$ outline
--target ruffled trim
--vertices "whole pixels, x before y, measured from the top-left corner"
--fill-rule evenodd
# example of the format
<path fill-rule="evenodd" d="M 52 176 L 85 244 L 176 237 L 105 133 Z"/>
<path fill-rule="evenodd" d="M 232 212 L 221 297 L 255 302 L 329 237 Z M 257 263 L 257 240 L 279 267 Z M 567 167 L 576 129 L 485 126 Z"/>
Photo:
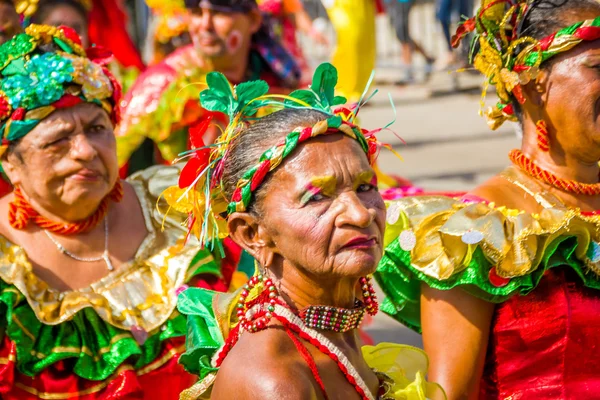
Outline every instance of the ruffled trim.
<path fill-rule="evenodd" d="M 569 266 L 577 272 L 586 286 L 600 290 L 600 228 L 600 217 L 582 215 L 578 210 L 556 207 L 545 209 L 538 215 L 521 212 L 483 203 L 466 203 L 452 198 L 432 196 L 408 198 L 391 203 L 388 210 L 388 225 L 385 236 L 385 252 L 375 277 L 388 297 L 382 305 L 382 309 L 413 329 L 420 330 L 419 311 L 420 281 L 440 290 L 447 290 L 459 286 L 475 296 L 491 302 L 503 302 L 516 293 L 525 295 L 536 287 L 547 269 L 560 266 Z"/>
<path fill-rule="evenodd" d="M 22 248 L 0 236 L 0 277 L 4 282 L 15 286 L 26 299 L 39 321 L 47 325 L 58 325 L 70 319 L 83 309 L 91 308 L 106 322 L 119 329 L 130 330 L 134 327 L 150 332 L 164 324 L 175 309 L 176 305 L 175 291 L 189 278 L 188 271 L 192 260 L 196 259 L 196 264 L 190 268 L 198 273 L 198 267 L 219 270 L 210 252 L 206 251 L 200 253 L 204 257 L 198 257 L 198 248 L 193 240 L 184 246 L 182 240 L 184 231 L 177 221 L 168 221 L 164 231 L 160 233 L 160 215 L 153 216 L 151 211 L 156 202 L 148 191 L 161 186 L 158 181 L 167 183 L 170 174 L 177 174 L 178 168 L 172 168 L 166 171 L 150 170 L 143 174 L 154 174 L 152 181 L 139 174 L 129 179 L 135 189 L 143 209 L 148 234 L 132 261 L 87 288 L 72 291 L 60 292 L 51 288 L 34 274 L 26 253 Z"/>
<path fill-rule="evenodd" d="M 193 238 L 184 246 L 181 242 L 187 230 L 182 224 L 186 217 L 173 212 L 163 222 L 163 214 L 155 208 L 159 194 L 178 177 L 179 168 L 175 166 L 150 168 L 131 177 L 129 181 L 135 189 L 143 211 L 148 233 L 132 262 L 83 290 L 60 292 L 52 289 L 35 275 L 23 249 L 0 237 L 0 323 L 9 339 L 16 344 L 16 366 L 22 374 L 34 377 L 52 365 L 67 359 L 73 360 L 72 373 L 82 378 L 94 381 L 105 380 L 126 363 L 137 370 L 153 365 L 165 347 L 167 341 L 185 336 L 187 319 L 176 311 L 177 290 L 185 287 L 183 283 L 201 274 L 219 275 L 220 268 L 208 250 L 199 250 Z M 164 201 L 158 201 L 158 208 L 166 208 Z M 159 231 L 164 222 L 165 231 Z"/>
<path fill-rule="evenodd" d="M 386 390 L 378 397 L 382 400 L 424 400 L 434 398 L 446 398 L 444 390 L 437 384 L 429 382 L 425 379 L 428 369 L 429 363 L 427 355 L 423 350 L 410 346 L 391 343 L 381 343 L 375 346 L 362 346 L 362 354 L 368 366 L 376 372 L 383 380 L 382 386 Z"/>
<path fill-rule="evenodd" d="M 180 337 L 163 343 L 162 349 L 155 359 L 141 368 L 135 369 L 132 363 L 136 361 L 135 357 L 120 365 L 118 369 L 106 379 L 98 381 L 85 379 L 74 374 L 64 375 L 71 367 L 68 362 L 58 362 L 52 370 L 46 369 L 35 377 L 26 376 L 18 371 L 16 363 L 16 344 L 5 337 L 0 352 L 0 393 L 3 398 L 16 399 L 71 399 L 75 398 L 96 399 L 121 399 L 140 398 L 148 388 L 150 381 L 145 375 L 151 375 L 153 380 L 162 375 L 172 383 L 168 388 L 159 388 L 159 393 L 170 391 L 170 398 L 176 397 L 182 389 L 187 388 L 192 381 L 192 376 L 184 372 L 177 362 L 179 356 L 184 350 L 184 340 Z"/>
<path fill-rule="evenodd" d="M 162 350 L 164 341 L 174 338 L 184 336 L 186 331 L 186 319 L 179 314 L 174 314 L 161 328 L 149 333 L 125 331 L 117 328 L 106 322 L 91 308 L 82 309 L 68 320 L 58 325 L 48 325 L 39 321 L 35 313 L 18 290 L 13 286 L 0 281 L 0 302 L 5 310 L 3 314 L 6 336 L 16 344 L 16 362 L 19 371 L 28 376 L 34 377 L 50 366 L 62 360 L 69 359 L 74 360 L 73 373 L 82 378 L 95 381 L 107 379 L 125 362 L 133 365 L 135 369 L 140 369 L 155 360 Z M 138 334 L 137 341 L 133 334 Z"/>

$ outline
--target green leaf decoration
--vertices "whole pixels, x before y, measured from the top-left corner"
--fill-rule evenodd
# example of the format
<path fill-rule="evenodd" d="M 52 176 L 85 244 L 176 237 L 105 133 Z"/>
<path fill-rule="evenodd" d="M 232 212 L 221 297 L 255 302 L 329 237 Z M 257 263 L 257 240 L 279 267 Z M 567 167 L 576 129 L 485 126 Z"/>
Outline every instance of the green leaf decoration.
<path fill-rule="evenodd" d="M 339 105 L 343 105 L 347 103 L 347 99 L 343 96 L 335 96 L 333 99 L 332 105 L 335 106 Z"/>
<path fill-rule="evenodd" d="M 253 100 L 262 96 L 268 93 L 269 87 L 266 82 L 261 80 L 246 82 L 236 85 L 235 89 L 238 105 L 238 112 L 249 103 Z"/>
<path fill-rule="evenodd" d="M 331 63 L 323 63 L 317 67 L 314 74 L 312 83 L 310 87 L 317 95 L 323 108 L 328 108 L 333 105 L 335 95 L 334 91 L 338 80 L 338 76 L 336 68 Z"/>
<path fill-rule="evenodd" d="M 10 40 L 1 45 L 0 46 L 0 70 L 4 69 L 12 60 L 28 54 L 35 50 L 36 46 L 35 39 L 27 34 L 22 33 L 16 35 Z"/>
<path fill-rule="evenodd" d="M 310 90 L 301 89 L 294 91 L 289 96 L 297 99 L 306 103 L 313 107 L 318 107 L 319 101 L 316 94 Z M 285 104 L 292 105 L 296 105 L 298 104 L 291 100 L 286 100 Z"/>
<path fill-rule="evenodd" d="M 25 68 L 25 58 L 17 58 L 19 59 L 12 60 L 5 68 L 2 72 L 3 76 L 22 75 L 26 75 L 27 73 L 26 69 Z"/>
<path fill-rule="evenodd" d="M 234 116 L 237 105 L 231 86 L 223 74 L 218 72 L 211 72 L 206 77 L 208 88 L 201 92 L 200 99 L 202 107 L 210 111 L 221 112 L 226 114 L 231 118 Z"/>
<path fill-rule="evenodd" d="M 74 52 L 72 48 L 65 42 L 62 40 L 58 38 L 53 38 L 53 41 L 64 51 L 69 54 L 73 54 Z"/>

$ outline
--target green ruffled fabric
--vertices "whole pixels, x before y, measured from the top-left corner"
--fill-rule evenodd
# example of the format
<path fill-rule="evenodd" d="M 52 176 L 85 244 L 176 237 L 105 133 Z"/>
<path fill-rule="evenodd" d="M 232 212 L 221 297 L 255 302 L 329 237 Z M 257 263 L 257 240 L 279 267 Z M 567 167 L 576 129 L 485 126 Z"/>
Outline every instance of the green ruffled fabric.
<path fill-rule="evenodd" d="M 219 369 L 211 366 L 211 359 L 216 352 L 224 343 L 224 339 L 213 309 L 213 302 L 216 292 L 208 290 L 195 288 L 190 288 L 180 294 L 177 305 L 179 312 L 187 316 L 188 331 L 187 332 L 186 347 L 187 351 L 181 356 L 179 361 L 188 372 L 199 376 L 202 381 L 210 372 L 215 372 Z"/>
<path fill-rule="evenodd" d="M 92 308 L 83 309 L 66 322 L 56 325 L 45 325 L 38 320 L 34 312 L 17 288 L 0 280 L 0 327 L 10 340 L 17 344 L 17 368 L 21 373 L 33 377 L 60 360 L 74 359 L 73 373 L 82 378 L 95 381 L 102 381 L 109 377 L 126 361 L 136 369 L 140 369 L 154 361 L 159 355 L 162 349 L 162 343 L 170 339 L 186 335 L 186 316 L 176 313 L 159 329 L 148 333 L 148 338 L 140 346 L 130 331 L 119 329 L 102 320 Z M 218 273 L 218 266 L 213 260 L 202 266 L 197 266 L 191 277 L 199 274 Z M 207 250 L 202 250 L 195 260 L 207 257 Z"/>
<path fill-rule="evenodd" d="M 388 225 L 384 253 L 375 277 L 386 296 L 380 307 L 383 311 L 415 331 L 421 332 L 420 313 L 421 284 L 440 290 L 448 290 L 458 287 L 474 296 L 493 303 L 501 303 L 516 295 L 526 295 L 536 288 L 547 270 L 558 267 L 569 267 L 577 273 L 586 287 L 600 290 L 600 277 L 592 270 L 593 264 L 589 257 L 591 239 L 597 236 L 597 227 L 593 219 L 569 214 L 563 220 L 561 212 L 555 212 L 561 217 L 552 219 L 552 224 L 536 218 L 532 223 L 537 227 L 529 227 L 515 223 L 523 220 L 523 215 L 512 215 L 506 210 L 494 210 L 486 206 L 464 205 L 450 200 L 432 201 L 425 199 L 406 200 L 398 204 L 411 215 L 401 212 L 398 222 Z M 490 277 L 490 271 L 498 266 L 510 253 L 513 257 L 517 239 L 531 246 L 525 248 L 534 252 L 520 254 L 527 258 L 512 258 L 528 266 L 528 269 L 508 275 L 500 285 L 494 285 Z M 470 230 L 470 225 L 484 227 L 485 239 L 476 244 L 467 245 L 461 242 L 460 235 Z M 402 248 L 399 233 L 409 229 L 416 233 L 417 245 L 411 252 Z M 506 247 L 498 245 L 505 253 L 500 253 L 491 247 L 493 243 L 506 243 Z M 452 205 L 446 211 L 432 206 L 442 205 L 441 201 Z M 465 229 L 458 228 L 453 218 L 460 217 Z M 500 213 L 505 217 L 503 229 L 500 217 Z M 499 225 L 504 231 L 497 231 Z M 538 244 L 532 245 L 531 239 Z M 496 256 L 496 262 L 491 261 Z"/>

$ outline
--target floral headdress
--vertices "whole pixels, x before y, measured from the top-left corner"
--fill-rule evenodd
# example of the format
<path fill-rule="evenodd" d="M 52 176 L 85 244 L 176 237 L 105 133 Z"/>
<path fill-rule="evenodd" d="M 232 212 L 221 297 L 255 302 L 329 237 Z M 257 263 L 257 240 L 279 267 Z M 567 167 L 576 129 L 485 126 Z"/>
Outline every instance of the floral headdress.
<path fill-rule="evenodd" d="M 254 194 L 270 172 L 274 170 L 302 143 L 317 136 L 335 133 L 341 133 L 355 139 L 361 146 L 372 164 L 381 145 L 376 141 L 375 133 L 381 130 L 369 131 L 359 128 L 354 122 L 358 108 L 353 111 L 342 106 L 347 100 L 333 93 L 337 80 L 337 70 L 330 64 L 322 64 L 316 69 L 310 89 L 293 91 L 289 96 L 267 95 L 269 87 L 265 81 L 246 82 L 233 87 L 221 73 L 213 72 L 207 75 L 208 88 L 200 94 L 201 105 L 209 111 L 225 113 L 229 118 L 229 125 L 213 145 L 204 147 L 201 138 L 211 120 L 206 121 L 190 130 L 191 143 L 197 148 L 187 155 L 191 157 L 181 172 L 178 186 L 167 189 L 163 195 L 170 206 L 181 212 L 190 213 L 190 231 L 197 235 L 203 244 L 212 245 L 215 239 L 227 236 L 226 218 L 232 213 L 246 211 L 254 199 Z M 255 165 L 242 175 L 231 198 L 226 198 L 221 180 L 224 162 L 227 158 L 229 149 L 242 130 L 258 118 L 257 114 L 266 107 L 271 111 L 286 108 L 302 108 L 319 110 L 330 116 L 313 126 L 295 129 L 273 146 L 264 152 Z"/>
<path fill-rule="evenodd" d="M 525 101 L 522 91 L 522 86 L 537 78 L 540 65 L 557 54 L 569 50 L 581 42 L 600 39 L 600 16 L 593 19 L 577 23 L 540 40 L 527 36 L 519 36 L 519 27 L 526 15 L 528 8 L 535 7 L 537 2 L 528 0 L 483 0 L 481 7 L 474 16 L 460 25 L 453 39 L 453 46 L 457 46 L 464 37 L 471 32 L 476 32 L 471 48 L 471 61 L 476 69 L 487 77 L 482 96 L 482 107 L 489 84 L 495 85 L 499 101 L 495 107 L 491 107 L 485 114 L 491 129 L 496 129 L 506 120 L 516 121 L 512 101 L 516 100 L 522 105 Z"/>
<path fill-rule="evenodd" d="M 120 86 L 105 66 L 111 55 L 99 49 L 90 49 L 87 54 L 82 47 L 79 36 L 70 28 L 39 25 L 30 25 L 24 33 L 17 34 L 9 41 L 0 46 L 0 132 L 1 136 L 0 155 L 4 153 L 10 142 L 20 139 L 28 133 L 43 119 L 57 109 L 73 106 L 84 101 L 97 104 L 104 108 L 111 116 L 112 121 L 116 124 L 119 118 L 117 105 L 121 94 Z"/>

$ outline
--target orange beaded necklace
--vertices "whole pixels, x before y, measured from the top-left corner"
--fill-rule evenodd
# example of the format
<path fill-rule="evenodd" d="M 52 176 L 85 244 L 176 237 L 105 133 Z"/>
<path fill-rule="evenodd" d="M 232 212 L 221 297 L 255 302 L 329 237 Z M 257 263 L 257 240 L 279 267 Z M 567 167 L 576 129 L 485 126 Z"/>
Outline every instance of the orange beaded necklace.
<path fill-rule="evenodd" d="M 73 235 L 88 232 L 97 226 L 105 217 L 108 211 L 109 201 L 120 202 L 123 197 L 123 186 L 120 180 L 118 180 L 111 192 L 103 199 L 98 208 L 92 215 L 84 220 L 70 223 L 55 222 L 39 214 L 31 205 L 24 196 L 19 186 L 14 189 L 14 198 L 9 205 L 9 222 L 12 227 L 20 230 L 25 228 L 31 220 L 42 229 L 54 233 L 61 235 Z"/>
<path fill-rule="evenodd" d="M 511 161 L 529 175 L 546 183 L 558 189 L 569 193 L 587 195 L 591 196 L 596 195 L 600 195 L 600 183 L 593 184 L 589 184 L 561 178 L 548 171 L 542 169 L 538 166 L 520 150 L 514 149 L 508 154 Z"/>

